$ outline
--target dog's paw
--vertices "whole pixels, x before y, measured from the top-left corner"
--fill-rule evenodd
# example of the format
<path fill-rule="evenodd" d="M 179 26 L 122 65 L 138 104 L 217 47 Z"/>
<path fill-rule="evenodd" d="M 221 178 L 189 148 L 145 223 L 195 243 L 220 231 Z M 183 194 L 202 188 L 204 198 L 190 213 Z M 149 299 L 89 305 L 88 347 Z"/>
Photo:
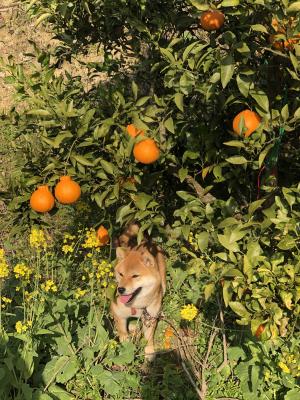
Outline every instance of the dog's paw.
<path fill-rule="evenodd" d="M 154 349 L 153 346 L 146 346 L 145 349 L 145 361 L 149 363 L 153 362 L 155 358 L 156 354 Z"/>
<path fill-rule="evenodd" d="M 126 334 L 122 335 L 119 335 L 119 340 L 120 342 L 124 342 L 129 340 L 129 336 Z"/>

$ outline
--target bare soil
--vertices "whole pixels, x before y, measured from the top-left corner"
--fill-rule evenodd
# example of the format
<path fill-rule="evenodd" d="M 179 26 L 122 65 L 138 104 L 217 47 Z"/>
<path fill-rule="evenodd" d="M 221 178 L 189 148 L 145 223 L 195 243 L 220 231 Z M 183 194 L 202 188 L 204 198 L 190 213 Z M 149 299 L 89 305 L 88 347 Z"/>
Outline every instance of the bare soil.
<path fill-rule="evenodd" d="M 30 59 L 26 54 L 32 52 L 32 45 L 27 41 L 30 40 L 36 42 L 39 47 L 44 48 L 51 45 L 53 33 L 52 34 L 41 27 L 36 28 L 34 24 L 25 13 L 21 5 L 11 6 L 16 2 L 13 0 L 0 0 L 0 13 L 1 17 L 0 24 L 0 57 L 3 58 L 4 62 L 7 62 L 9 56 L 13 57 L 17 63 L 28 63 Z M 13 98 L 12 96 L 13 90 L 10 86 L 4 83 L 4 73 L 0 71 L 0 114 L 8 111 L 12 104 Z"/>

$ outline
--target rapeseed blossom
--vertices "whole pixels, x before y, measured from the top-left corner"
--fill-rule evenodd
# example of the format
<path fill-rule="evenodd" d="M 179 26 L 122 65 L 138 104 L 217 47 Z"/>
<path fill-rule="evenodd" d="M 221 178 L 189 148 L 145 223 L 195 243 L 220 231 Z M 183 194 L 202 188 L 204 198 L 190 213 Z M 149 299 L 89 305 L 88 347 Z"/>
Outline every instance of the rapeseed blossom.
<path fill-rule="evenodd" d="M 27 266 L 23 263 L 19 263 L 15 265 L 14 270 L 15 277 L 18 279 L 21 279 L 25 281 L 29 281 L 30 277 L 33 273 L 33 269 Z"/>
<path fill-rule="evenodd" d="M 78 288 L 77 288 L 75 292 L 75 298 L 78 299 L 82 297 L 86 294 L 87 290 L 82 289 Z"/>
<path fill-rule="evenodd" d="M 183 307 L 182 308 L 180 312 L 181 318 L 185 320 L 191 321 L 196 317 L 198 313 L 198 309 L 193 305 L 191 304 L 189 304 Z"/>
<path fill-rule="evenodd" d="M 45 250 L 46 250 L 47 246 L 47 244 L 44 232 L 41 230 L 36 228 L 32 228 L 29 238 L 30 247 L 38 251 Z"/>
<path fill-rule="evenodd" d="M 280 367 L 282 371 L 289 374 L 291 372 L 289 368 L 284 362 L 280 361 L 279 363 L 278 361 L 278 366 Z"/>
<path fill-rule="evenodd" d="M 57 287 L 53 280 L 47 280 L 45 283 L 41 284 L 41 288 L 46 292 L 55 292 L 53 293 L 57 292 Z"/>
<path fill-rule="evenodd" d="M 9 275 L 9 267 L 6 261 L 5 257 L 5 253 L 3 249 L 0 249 L 0 282 L 2 278 L 3 279 L 7 278 Z"/>
<path fill-rule="evenodd" d="M 89 229 L 91 230 L 87 230 L 86 234 L 85 241 L 82 245 L 83 248 L 87 249 L 91 249 L 96 248 L 96 249 L 100 247 L 100 242 L 98 238 L 97 237 L 96 231 L 93 229 Z"/>
<path fill-rule="evenodd" d="M 2 305 L 2 309 L 5 309 L 8 304 L 12 303 L 12 299 L 8 298 L 4 296 L 1 297 Z"/>

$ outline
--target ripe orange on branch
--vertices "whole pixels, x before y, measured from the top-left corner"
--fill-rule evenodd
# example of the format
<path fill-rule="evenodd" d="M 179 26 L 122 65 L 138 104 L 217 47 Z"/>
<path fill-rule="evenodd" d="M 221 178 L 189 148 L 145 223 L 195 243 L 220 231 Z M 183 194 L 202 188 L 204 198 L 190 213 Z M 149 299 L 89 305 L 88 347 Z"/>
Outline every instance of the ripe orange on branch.
<path fill-rule="evenodd" d="M 109 233 L 107 229 L 102 225 L 98 228 L 97 233 L 97 237 L 100 243 L 100 245 L 104 246 L 104 245 L 108 244 L 110 239 L 109 237 Z"/>
<path fill-rule="evenodd" d="M 215 10 L 211 10 L 203 12 L 200 18 L 200 23 L 202 28 L 207 31 L 211 31 L 220 29 L 223 26 L 225 18 L 224 14 L 222 12 Z"/>
<path fill-rule="evenodd" d="M 233 131 L 238 135 L 244 135 L 245 137 L 249 137 L 259 126 L 261 122 L 261 117 L 255 112 L 248 109 L 241 111 L 240 113 L 236 115 L 233 121 Z"/>
<path fill-rule="evenodd" d="M 59 183 L 56 185 L 55 190 L 55 196 L 58 201 L 63 204 L 71 204 L 77 201 L 81 195 L 81 191 L 80 187 L 78 183 L 72 180 L 73 179 L 69 176 L 62 176 L 60 179 Z"/>
<path fill-rule="evenodd" d="M 144 136 L 144 131 L 139 129 L 133 124 L 129 124 L 126 129 L 128 133 L 131 137 L 135 137 L 139 135 Z"/>
<path fill-rule="evenodd" d="M 255 333 L 255 335 L 258 339 L 264 331 L 265 330 L 265 326 L 261 324 L 260 324 L 257 329 Z"/>
<path fill-rule="evenodd" d="M 54 207 L 55 201 L 54 197 L 49 189 L 48 185 L 41 185 L 43 186 L 39 186 L 37 190 L 33 192 L 30 198 L 30 205 L 32 209 L 38 212 L 47 212 L 51 210 Z"/>
<path fill-rule="evenodd" d="M 148 139 L 143 140 L 136 144 L 135 145 L 133 151 L 134 156 L 136 160 L 144 164 L 149 164 L 153 163 L 159 158 L 160 152 L 160 151 L 158 147 L 153 139 L 148 138 Z"/>

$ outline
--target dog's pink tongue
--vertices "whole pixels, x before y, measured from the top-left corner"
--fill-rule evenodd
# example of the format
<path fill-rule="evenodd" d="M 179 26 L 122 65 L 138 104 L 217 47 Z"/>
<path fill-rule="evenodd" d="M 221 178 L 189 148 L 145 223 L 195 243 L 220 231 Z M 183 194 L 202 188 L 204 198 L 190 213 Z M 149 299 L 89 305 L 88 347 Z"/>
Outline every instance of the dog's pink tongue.
<path fill-rule="evenodd" d="M 123 295 L 119 296 L 120 298 L 121 303 L 125 304 L 125 303 L 129 302 L 132 296 L 132 294 L 128 294 L 130 295 Z"/>

